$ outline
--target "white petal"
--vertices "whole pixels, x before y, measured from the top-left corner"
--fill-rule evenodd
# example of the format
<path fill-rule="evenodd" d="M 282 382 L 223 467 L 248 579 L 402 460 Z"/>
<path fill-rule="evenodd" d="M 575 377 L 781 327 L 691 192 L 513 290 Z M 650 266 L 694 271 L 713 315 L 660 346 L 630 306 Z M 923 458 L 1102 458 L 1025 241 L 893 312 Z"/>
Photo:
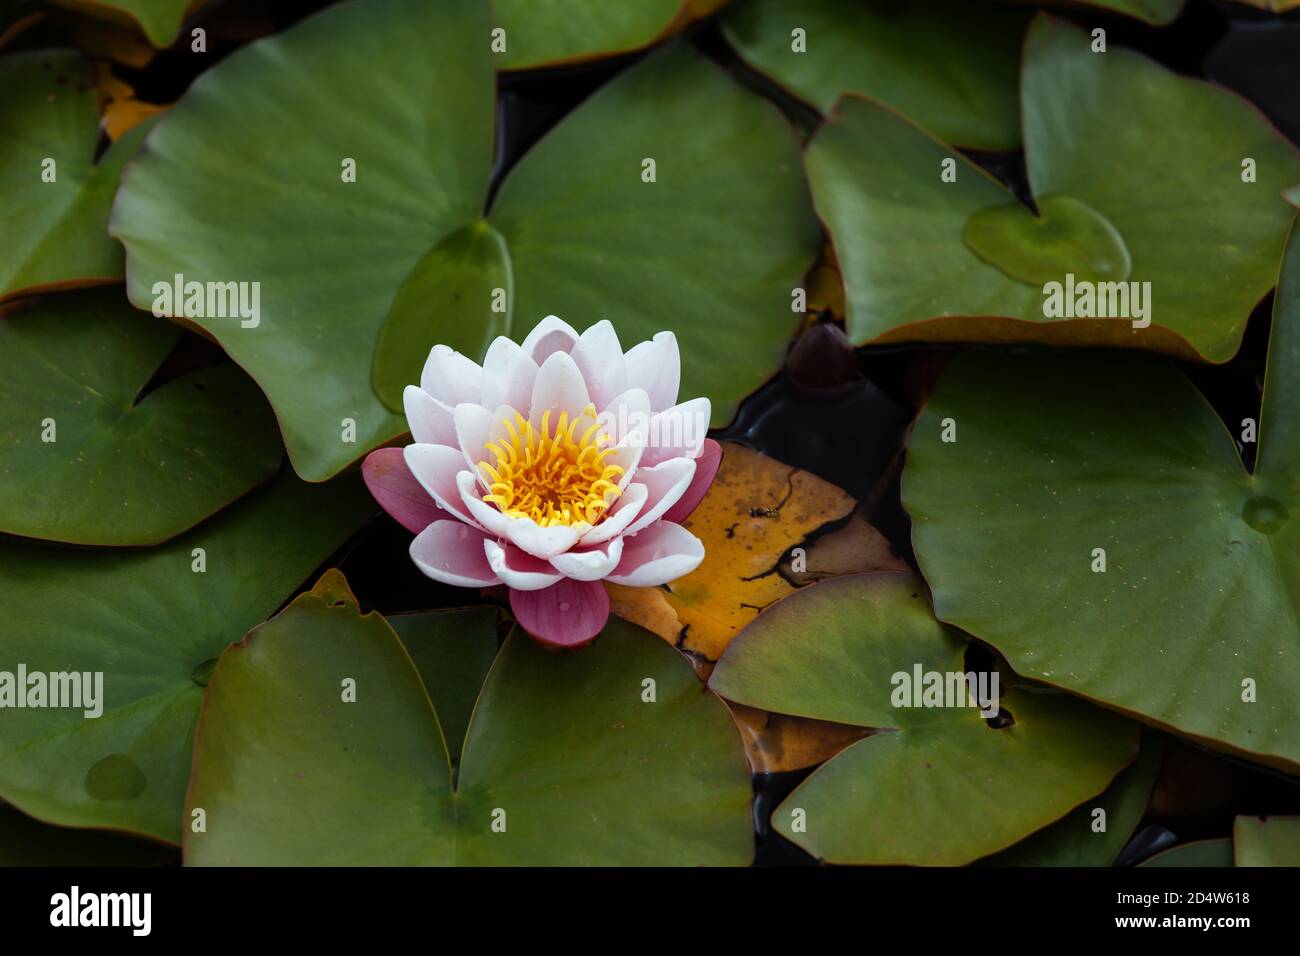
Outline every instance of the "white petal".
<path fill-rule="evenodd" d="M 617 567 L 623 553 L 624 543 L 622 537 L 615 537 L 604 546 L 584 551 L 571 550 L 550 559 L 550 564 L 566 577 L 581 581 L 594 581 L 603 579 Z"/>
<path fill-rule="evenodd" d="M 703 451 L 711 413 L 711 404 L 708 398 L 698 398 L 677 405 L 656 414 L 651 418 L 649 430 L 649 442 L 641 461 L 644 466 L 650 466 L 675 457 L 698 458 Z"/>
<path fill-rule="evenodd" d="M 648 435 L 652 416 L 649 397 L 643 388 L 634 388 L 625 391 L 616 396 L 601 408 L 598 418 L 610 440 L 616 444 L 621 443 L 634 431 L 638 431 L 644 436 Z"/>
<path fill-rule="evenodd" d="M 636 472 L 645 450 L 644 439 L 644 433 L 639 431 L 633 431 L 608 454 L 604 460 L 606 465 L 616 465 L 624 469 L 617 483 L 619 489 L 625 489 L 632 480 Z"/>
<path fill-rule="evenodd" d="M 484 542 L 485 555 L 492 570 L 508 587 L 519 590 L 539 590 L 558 582 L 562 576 L 545 561 L 524 553 L 509 543 L 503 547 L 488 537 Z"/>
<path fill-rule="evenodd" d="M 533 386 L 539 366 L 528 351 L 502 335 L 489 346 L 484 360 L 482 398 L 480 404 L 488 408 L 495 408 L 503 403 L 519 410 L 529 408 Z"/>
<path fill-rule="evenodd" d="M 627 535 L 633 535 L 657 520 L 680 499 L 690 485 L 696 470 L 696 461 L 686 458 L 673 458 L 651 467 L 639 467 L 636 472 L 636 481 L 647 486 L 647 503 L 637 518 L 627 529 Z"/>
<path fill-rule="evenodd" d="M 569 550 L 576 544 L 580 536 L 590 527 L 584 523 L 570 526 L 560 525 L 541 527 L 529 518 L 507 517 L 508 523 L 505 527 L 505 537 L 518 547 L 535 557 L 547 559 Z"/>
<path fill-rule="evenodd" d="M 578 341 L 578 335 L 574 329 L 565 322 L 552 315 L 545 318 L 531 331 L 522 344 L 522 348 L 530 354 L 540 366 L 552 354 L 557 351 L 568 353 Z"/>
<path fill-rule="evenodd" d="M 403 403 L 409 429 L 415 442 L 458 447 L 452 408 L 434 398 L 417 386 L 407 385 L 403 393 Z"/>
<path fill-rule="evenodd" d="M 483 553 L 484 533 L 453 520 L 440 520 L 432 523 L 413 539 L 410 548 L 410 556 L 419 569 L 428 577 L 454 586 L 465 587 L 486 587 L 500 582 Z"/>
<path fill-rule="evenodd" d="M 547 559 L 574 546 L 582 535 L 593 529 L 592 525 L 582 522 L 567 526 L 540 527 L 532 519 L 507 516 L 494 505 L 482 500 L 481 492 L 472 475 L 463 471 L 457 478 L 461 509 L 471 516 L 494 537 L 508 540 L 535 557 Z"/>
<path fill-rule="evenodd" d="M 624 490 L 613 506 L 600 522 L 583 534 L 580 540 L 580 546 L 587 547 L 602 543 L 623 533 L 641 511 L 647 499 L 647 488 L 638 482 L 631 482 Z"/>
<path fill-rule="evenodd" d="M 467 467 L 477 475 L 479 462 L 486 461 L 493 464 L 496 460 L 495 454 L 487 448 L 487 444 L 492 438 L 493 430 L 500 420 L 495 413 L 480 405 L 466 403 L 456 406 L 453 413 L 453 418 L 458 447 L 461 451 L 463 459 L 461 467 Z"/>
<path fill-rule="evenodd" d="M 479 402 L 482 388 L 482 369 L 470 359 L 444 345 L 436 345 L 431 351 L 421 375 L 420 387 L 432 397 L 450 406 L 466 402 Z"/>
<path fill-rule="evenodd" d="M 634 536 L 624 538 L 624 552 L 618 568 L 606 578 L 611 582 L 631 586 L 657 586 L 691 573 L 704 558 L 704 547 L 696 537 L 678 524 L 661 520 Z"/>
<path fill-rule="evenodd" d="M 615 329 L 609 321 L 603 320 L 584 330 L 570 354 L 585 380 L 591 400 L 598 409 L 602 409 L 613 398 L 627 389 L 627 376 L 624 357 Z"/>
<path fill-rule="evenodd" d="M 535 427 L 540 428 L 545 410 L 550 411 L 549 426 L 553 432 L 557 424 L 560 413 L 567 412 L 570 418 L 581 414 L 590 401 L 585 382 L 574 360 L 567 353 L 557 352 L 546 359 L 539 371 L 534 383 L 528 417 Z"/>
<path fill-rule="evenodd" d="M 443 445 L 429 444 L 413 444 L 405 447 L 403 453 L 407 466 L 415 477 L 440 507 L 470 524 L 479 527 L 462 503 L 458 488 L 458 474 L 464 470 L 464 460 L 460 451 Z"/>
<path fill-rule="evenodd" d="M 671 407 L 676 403 L 680 384 L 680 356 L 678 344 L 673 332 L 665 331 L 655 335 L 652 341 L 640 343 L 627 352 L 625 358 L 628 386 L 644 388 L 649 395 L 653 410 L 658 411 Z"/>

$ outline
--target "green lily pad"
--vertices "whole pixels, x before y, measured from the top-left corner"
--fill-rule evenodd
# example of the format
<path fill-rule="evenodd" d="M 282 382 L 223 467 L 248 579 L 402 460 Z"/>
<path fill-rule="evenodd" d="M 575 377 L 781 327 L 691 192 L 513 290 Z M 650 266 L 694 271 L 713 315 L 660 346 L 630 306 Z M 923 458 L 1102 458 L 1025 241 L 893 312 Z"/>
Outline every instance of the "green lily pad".
<path fill-rule="evenodd" d="M 1236 866 L 1300 867 L 1300 817 L 1269 817 L 1239 816 L 1234 821 L 1233 841 Z"/>
<path fill-rule="evenodd" d="M 817 208 L 831 233 L 845 282 L 848 332 L 858 342 L 929 340 L 1024 341 L 1134 347 L 1220 362 L 1235 354 L 1251 310 L 1271 288 L 1293 211 L 1278 195 L 1300 177 L 1300 155 L 1247 103 L 1228 91 L 1175 74 L 1135 52 L 1113 47 L 1104 54 L 1091 53 L 1088 33 L 1042 14 L 1029 27 L 1021 79 L 1027 173 L 1044 221 L 1011 212 L 1012 193 L 956 151 L 879 104 L 849 95 L 815 137 L 804 157 Z M 1124 273 L 1129 262 L 1124 286 L 1092 285 Z M 1245 160 L 1253 161 L 1254 182 L 1243 182 Z M 1062 288 L 1045 288 L 1047 277 Z"/>
<path fill-rule="evenodd" d="M 497 654 L 497 630 L 500 613 L 493 607 L 469 608 L 389 616 L 387 620 L 401 640 L 417 669 L 438 715 L 453 764 L 459 763 L 461 747 L 480 688 Z"/>
<path fill-rule="evenodd" d="M 6 225 L 0 245 L 0 299 L 50 288 L 112 283 L 123 276 L 122 247 L 107 235 L 107 222 L 123 165 L 134 154 L 150 125 L 135 126 L 96 161 L 95 155 L 99 137 L 99 107 L 93 65 L 76 51 L 40 50 L 12 54 L 0 58 L 0 140 L 0 207 L 5 210 Z"/>
<path fill-rule="evenodd" d="M 728 648 L 710 679 L 710 688 L 731 701 L 764 710 L 882 730 L 849 746 L 804 781 L 772 814 L 775 830 L 825 862 L 860 864 L 962 865 L 1004 848 L 1048 825 L 1105 788 L 1138 753 L 1138 732 L 1135 724 L 1070 697 L 1017 686 L 1000 694 L 1001 704 L 1015 722 L 995 730 L 975 706 L 917 707 L 894 703 L 899 674 L 910 688 L 913 673 L 946 675 L 964 672 L 965 641 L 932 617 L 923 582 L 913 575 L 888 572 L 840 577 L 805 588 L 760 615 Z"/>
<path fill-rule="evenodd" d="M 913 521 L 913 542 L 940 617 L 998 648 L 1019 674 L 1052 683 L 1209 743 L 1295 772 L 1300 766 L 1300 701 L 1293 689 L 1300 685 L 1300 533 L 1292 516 L 1300 512 L 1300 241 L 1289 245 L 1275 302 L 1258 466 L 1248 474 L 1218 416 L 1182 373 L 1165 359 L 1128 354 L 962 355 L 949 366 L 915 428 L 903 480 L 903 499 Z"/>
<path fill-rule="evenodd" d="M 1227 838 L 1188 842 L 1153 855 L 1138 865 L 1144 867 L 1234 867 L 1234 850 L 1232 840 Z"/>
<path fill-rule="evenodd" d="M 1163 758 L 1163 740 L 1157 733 L 1144 734 L 1138 759 L 1118 775 L 1104 793 L 1085 802 L 1061 820 L 1004 851 L 982 861 L 985 865 L 1004 866 L 1078 866 L 1103 867 L 1112 865 L 1124 848 L 1142 818 Z M 1104 817 L 1097 816 L 1097 810 L 1104 810 Z"/>
<path fill-rule="evenodd" d="M 196 318 L 260 384 L 276 411 L 295 470 L 318 480 L 406 431 L 404 420 L 384 407 L 371 385 L 374 348 L 397 292 L 430 250 L 483 217 L 492 151 L 494 86 L 487 5 L 370 0 L 336 5 L 281 34 L 246 46 L 205 74 L 158 124 L 119 192 L 111 229 L 127 246 L 128 293 L 136 304 L 152 304 L 151 284 L 182 272 L 187 279 L 261 281 L 261 324 L 249 329 L 230 319 Z M 535 146 L 502 183 L 487 222 L 504 238 L 513 277 L 512 332 L 518 339 L 551 312 L 580 328 L 607 317 L 628 346 L 666 328 L 676 332 L 684 354 L 682 396 L 707 395 L 719 424 L 778 364 L 795 322 L 790 297 L 819 248 L 820 236 L 800 171 L 797 140 L 778 112 L 695 52 L 674 46 L 637 64 L 590 98 Z M 469 293 L 443 321 L 477 342 L 486 337 L 481 296 Z M 257 146 L 233 158 L 222 146 L 232 136 Z M 343 419 L 355 421 L 356 443 L 338 440 Z M 483 288 L 480 265 L 457 288 Z M 390 401 L 410 379 L 381 384 Z M 347 158 L 356 159 L 355 182 L 343 182 Z"/>
<path fill-rule="evenodd" d="M 129 838 L 120 834 L 96 832 L 53 826 L 36 821 L 8 805 L 0 804 L 0 867 L 18 866 L 31 867 L 163 866 L 177 862 L 177 851 L 174 847 Z"/>
<path fill-rule="evenodd" d="M 1167 25 L 1177 19 L 1183 8 L 1185 0 L 1049 0 L 1043 5 L 1060 7 L 1066 10 L 1076 9 L 1081 5 L 1132 17 L 1157 26 Z"/>
<path fill-rule="evenodd" d="M 201 6 L 207 0 L 52 0 L 57 4 L 90 15 L 121 23 L 126 22 L 133 23 L 143 32 L 153 46 L 160 48 L 169 47 L 175 42 L 188 8 Z"/>
<path fill-rule="evenodd" d="M 511 70 L 577 62 L 639 49 L 670 36 L 725 4 L 729 0 L 622 0 L 614 4 L 602 0 L 495 0 L 496 21 L 504 31 L 505 50 L 498 54 L 500 69 Z"/>
<path fill-rule="evenodd" d="M 980 149 L 1013 149 L 1021 143 L 1017 70 L 1030 9 L 957 0 L 921 3 L 892 0 L 804 0 L 796 5 L 780 0 L 751 0 L 734 4 L 723 17 L 724 35 L 750 65 L 770 76 L 823 113 L 829 113 L 843 92 L 856 92 L 875 99 L 921 124 L 946 141 Z"/>
<path fill-rule="evenodd" d="M 501 236 L 482 220 L 447 235 L 417 264 L 398 291 L 392 307 L 379 332 L 372 371 L 372 383 L 376 394 L 391 411 L 403 413 L 403 388 L 418 381 L 432 346 L 444 344 L 463 354 L 481 357 L 493 339 L 510 333 L 510 310 L 513 294 L 509 253 Z"/>
<path fill-rule="evenodd" d="M 97 696 L 98 717 L 85 717 L 86 707 L 6 708 L 0 724 L 0 797 L 40 820 L 62 825 L 127 830 L 178 843 L 195 725 L 212 659 L 228 644 L 267 616 L 374 510 L 360 481 L 353 478 L 320 486 L 307 485 L 288 474 L 187 534 L 159 548 L 143 551 L 86 551 L 10 542 L 0 543 L 0 599 L 8 624 L 0 670 L 16 676 L 19 665 L 29 673 L 102 673 L 102 694 Z"/>
<path fill-rule="evenodd" d="M 1070 196 L 1053 196 L 1040 201 L 1037 216 L 1018 201 L 978 210 L 967 219 L 962 238 L 971 251 L 1009 276 L 1027 284 L 1043 284 L 1057 279 L 1068 271 L 1075 270 L 1077 279 L 1094 282 L 1126 280 L 1133 264 L 1121 235 L 1105 217 Z"/>
<path fill-rule="evenodd" d="M 182 335 L 180 328 L 131 308 L 118 289 L 53 295 L 0 321 L 0 432 L 7 448 L 0 462 L 0 532 L 76 544 L 152 545 L 183 532 L 274 475 L 284 455 L 275 420 L 261 393 L 235 365 L 223 364 L 182 375 L 141 396 L 142 389 Z"/>
<path fill-rule="evenodd" d="M 331 571 L 316 588 L 223 655 L 210 684 L 198 736 L 188 808 L 206 811 L 206 831 L 186 835 L 187 864 L 295 865 L 743 865 L 751 860 L 750 782 L 739 737 L 723 705 L 701 689 L 690 665 L 661 639 L 614 618 L 596 643 L 579 654 L 551 654 L 517 630 L 507 639 L 478 697 L 454 783 L 443 733 L 419 673 L 389 625 L 376 613 L 361 615 L 340 574 Z M 344 702 L 341 687 L 353 680 L 354 701 Z M 644 700 L 646 681 L 653 681 L 654 702 Z"/>

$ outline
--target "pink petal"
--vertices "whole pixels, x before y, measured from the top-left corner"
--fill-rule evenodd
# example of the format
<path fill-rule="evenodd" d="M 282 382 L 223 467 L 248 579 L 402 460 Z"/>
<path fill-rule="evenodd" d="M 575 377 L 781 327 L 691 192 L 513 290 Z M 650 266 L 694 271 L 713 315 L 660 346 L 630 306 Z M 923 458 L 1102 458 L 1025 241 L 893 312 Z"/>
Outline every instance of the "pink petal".
<path fill-rule="evenodd" d="M 536 591 L 510 590 L 511 607 L 520 626 L 542 645 L 552 649 L 571 649 L 587 645 L 598 635 L 608 619 L 609 609 L 608 596 L 601 582 L 580 582 L 565 578 L 548 588 Z"/>
<path fill-rule="evenodd" d="M 696 469 L 696 461 L 686 458 L 673 458 L 651 467 L 638 467 L 635 480 L 647 488 L 647 501 L 635 521 L 630 524 L 626 531 L 627 535 L 633 535 L 660 518 L 680 499 L 692 482 Z"/>
<path fill-rule="evenodd" d="M 485 533 L 456 520 L 441 520 L 430 524 L 411 542 L 410 553 L 413 561 L 426 576 L 451 585 L 463 587 L 483 587 L 497 584 L 500 580 L 490 566 L 484 551 Z"/>
<path fill-rule="evenodd" d="M 649 395 L 653 411 L 660 411 L 671 407 L 676 403 L 680 382 L 680 356 L 677 340 L 670 330 L 655 335 L 652 341 L 639 343 L 625 354 L 628 387 L 642 387 Z"/>
<path fill-rule="evenodd" d="M 706 439 L 702 453 L 696 461 L 696 469 L 690 485 L 674 505 L 662 516 L 664 520 L 676 523 L 684 522 L 700 503 L 714 479 L 722 458 L 722 448 L 719 442 L 712 439 Z"/>
<path fill-rule="evenodd" d="M 552 315 L 545 318 L 531 331 L 522 344 L 522 348 L 531 354 L 534 360 L 540 365 L 555 352 L 570 352 L 578 340 L 577 332 L 567 323 Z"/>
<path fill-rule="evenodd" d="M 636 587 L 657 586 L 691 573 L 704 558 L 704 546 L 695 536 L 678 524 L 661 520 L 633 536 L 624 538 L 624 553 L 617 569 L 606 578 L 609 582 Z"/>
<path fill-rule="evenodd" d="M 381 448 L 369 454 L 363 463 L 362 470 L 363 479 L 372 495 L 385 511 L 406 529 L 418 534 L 434 521 L 450 519 L 451 515 L 439 507 L 411 473 L 400 448 Z"/>
<path fill-rule="evenodd" d="M 625 358 L 615 330 L 609 320 L 601 320 L 584 331 L 570 353 L 586 383 L 590 398 L 597 408 L 604 408 L 607 402 L 627 388 Z"/>
<path fill-rule="evenodd" d="M 404 409 L 410 431 L 415 442 L 419 443 L 444 445 L 456 447 L 457 441 L 451 407 L 435 399 L 419 387 L 407 385 L 403 393 Z"/>
<path fill-rule="evenodd" d="M 444 345 L 435 345 L 431 351 L 421 374 L 420 387 L 432 397 L 451 407 L 464 402 L 479 402 L 482 391 L 482 368 L 472 360 Z"/>
<path fill-rule="evenodd" d="M 674 406 L 653 416 L 649 427 L 649 443 L 641 460 L 642 466 L 650 466 L 671 458 L 681 457 L 696 458 L 702 453 L 710 421 L 711 405 L 707 398 L 698 398 Z"/>
<path fill-rule="evenodd" d="M 488 537 L 484 542 L 485 555 L 491 568 L 507 586 L 514 590 L 525 591 L 540 590 L 556 583 L 563 577 L 547 562 L 532 556 L 507 543 L 503 547 Z"/>

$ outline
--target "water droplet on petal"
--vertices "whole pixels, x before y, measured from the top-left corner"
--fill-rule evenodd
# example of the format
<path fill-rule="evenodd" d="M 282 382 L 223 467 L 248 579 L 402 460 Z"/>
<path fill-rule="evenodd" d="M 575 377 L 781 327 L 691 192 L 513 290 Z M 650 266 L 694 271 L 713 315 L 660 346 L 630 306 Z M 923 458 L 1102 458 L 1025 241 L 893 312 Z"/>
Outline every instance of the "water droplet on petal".
<path fill-rule="evenodd" d="M 569 602 L 560 602 L 558 606 L 561 613 L 570 611 L 570 606 Z"/>

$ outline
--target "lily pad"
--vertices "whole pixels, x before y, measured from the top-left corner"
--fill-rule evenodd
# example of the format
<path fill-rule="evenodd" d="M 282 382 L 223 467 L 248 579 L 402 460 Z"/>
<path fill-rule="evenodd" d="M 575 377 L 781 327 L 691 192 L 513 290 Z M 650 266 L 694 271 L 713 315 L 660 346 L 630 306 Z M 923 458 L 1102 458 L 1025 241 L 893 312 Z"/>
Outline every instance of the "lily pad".
<path fill-rule="evenodd" d="M 1142 867 L 1234 867 L 1234 851 L 1232 839 L 1224 838 L 1189 842 L 1176 846 L 1153 855 L 1138 865 Z"/>
<path fill-rule="evenodd" d="M 1173 22 L 1181 12 L 1186 0 L 1049 0 L 1045 5 L 1061 7 L 1067 10 L 1074 9 L 1081 5 L 1132 17 L 1153 25 L 1162 26 Z"/>
<path fill-rule="evenodd" d="M 87 707 L 6 708 L 0 727 L 0 796 L 35 818 L 59 825 L 129 830 L 174 843 L 181 839 L 183 797 L 190 770 L 193 731 L 212 663 L 224 647 L 266 617 L 374 510 L 360 482 L 351 478 L 321 486 L 306 485 L 288 473 L 191 532 L 159 548 L 143 551 L 85 551 L 11 542 L 0 543 L 0 599 L 7 625 L 0 669 L 13 675 L 21 665 L 28 675 L 73 672 L 102 675 L 102 694 L 96 695 L 100 716 L 85 717 Z"/>
<path fill-rule="evenodd" d="M 159 122 L 119 193 L 111 229 L 127 246 L 128 291 L 133 303 L 152 304 L 152 284 L 180 273 L 195 281 L 261 281 L 261 324 L 249 329 L 230 319 L 194 317 L 263 388 L 277 413 L 294 468 L 307 479 L 322 479 L 407 430 L 372 389 L 372 356 L 394 299 L 419 262 L 449 236 L 483 219 L 492 157 L 494 79 L 487 4 L 371 0 L 336 4 L 281 34 L 247 45 L 203 75 Z M 522 159 L 502 183 L 486 221 L 504 239 L 514 282 L 509 311 L 521 331 L 552 312 L 580 327 L 608 317 L 629 344 L 673 329 L 685 356 L 682 393 L 710 397 L 716 424 L 728 421 L 740 399 L 771 374 L 795 325 L 790 297 L 816 253 L 820 236 L 800 171 L 797 139 L 777 111 L 690 49 L 671 47 L 628 69 L 569 115 Z M 439 319 L 463 339 L 482 340 L 483 302 L 473 293 Z M 233 137 L 254 145 L 234 158 L 223 146 Z M 356 443 L 339 442 L 342 420 L 355 422 Z M 379 390 L 390 397 L 411 381 L 385 381 Z"/>
<path fill-rule="evenodd" d="M 831 232 L 846 286 L 848 332 L 856 341 L 961 340 L 1125 346 L 1220 362 L 1235 354 L 1252 308 L 1272 288 L 1292 211 L 1278 194 L 1300 178 L 1300 155 L 1249 104 L 1225 90 L 1173 73 L 1139 54 L 1119 48 L 1093 54 L 1087 32 L 1042 14 L 1029 27 L 1021 77 L 1026 165 L 1038 210 L 1018 212 L 1013 194 L 955 150 L 878 103 L 848 95 L 814 138 L 805 159 L 817 209 Z"/>
<path fill-rule="evenodd" d="M 499 54 L 499 68 L 509 70 L 574 63 L 639 49 L 670 36 L 726 4 L 729 0 L 621 0 L 616 4 L 603 0 L 495 0 L 496 21 L 504 31 L 505 50 Z"/>
<path fill-rule="evenodd" d="M 141 391 L 182 335 L 180 328 L 131 308 L 117 289 L 53 295 L 0 321 L 0 432 L 7 448 L 0 462 L 0 532 L 77 544 L 155 545 L 190 528 L 275 474 L 284 455 L 275 420 L 260 391 L 236 366 L 228 363 L 181 375 L 142 395 Z"/>
<path fill-rule="evenodd" d="M 1138 759 L 1116 777 L 1104 793 L 1086 802 L 1056 823 L 1000 853 L 981 861 L 985 865 L 1004 866 L 1078 866 L 1103 867 L 1112 865 L 1123 850 L 1143 816 L 1156 778 L 1160 770 L 1164 751 L 1163 740 L 1158 734 L 1149 732 L 1144 735 Z"/>
<path fill-rule="evenodd" d="M 1163 358 L 1118 354 L 1005 356 L 961 355 L 949 366 L 915 428 L 903 480 L 903 501 L 912 518 L 916 557 L 933 590 L 937 615 L 998 648 L 1019 674 L 1052 683 L 1209 743 L 1296 772 L 1300 765 L 1300 697 L 1300 630 L 1297 625 L 1300 573 L 1300 366 L 1300 242 L 1290 243 L 1275 302 L 1257 470 L 1247 473 L 1221 419 L 1181 372 Z"/>
<path fill-rule="evenodd" d="M 688 664 L 659 638 L 614 620 L 595 644 L 576 655 L 551 654 L 516 630 L 507 640 L 487 677 L 473 714 L 454 781 L 440 724 L 415 666 L 382 616 L 360 614 L 340 574 L 331 571 L 316 588 L 223 655 L 210 684 L 198 736 L 188 807 L 206 811 L 206 831 L 186 835 L 187 864 L 412 865 L 745 865 L 753 855 L 749 781 L 739 740 L 722 704 L 703 691 Z M 355 700 L 345 703 L 341 686 L 354 680 Z M 653 681 L 654 701 L 644 700 L 646 681 Z"/>
<path fill-rule="evenodd" d="M 389 616 L 387 620 L 402 642 L 416 667 L 438 715 L 453 764 L 460 762 L 460 750 L 479 691 L 498 651 L 497 633 L 500 614 L 494 607 L 469 608 Z"/>
<path fill-rule="evenodd" d="M 1239 816 L 1235 819 L 1233 841 L 1236 866 L 1300 867 L 1300 817 L 1267 817 Z"/>
<path fill-rule="evenodd" d="M 11 54 L 0 59 L 0 87 L 6 92 L 0 103 L 0 190 L 0 207 L 5 209 L 6 226 L 0 246 L 0 299 L 50 288 L 112 283 L 123 276 L 123 249 L 107 235 L 107 221 L 122 167 L 137 149 L 148 128 L 145 124 L 124 133 L 96 162 L 96 149 L 99 139 L 99 103 L 94 65 L 74 51 L 42 50 Z"/>
<path fill-rule="evenodd" d="M 207 0 L 52 0 L 57 4 L 93 16 L 97 16 L 118 23 L 131 23 L 140 29 L 154 46 L 160 48 L 170 47 L 175 41 L 188 8 L 201 6 Z"/>
<path fill-rule="evenodd" d="M 914 673 L 964 674 L 966 642 L 932 617 L 923 582 L 911 574 L 886 572 L 837 578 L 805 588 L 758 617 L 727 650 L 710 679 L 710 687 L 726 699 L 762 709 L 882 730 L 852 745 L 814 772 L 772 814 L 775 830 L 827 863 L 961 865 L 1006 847 L 1049 824 L 1101 790 L 1138 754 L 1137 725 L 1072 697 L 1019 687 L 1000 693 L 1001 705 L 1014 721 L 995 730 L 975 706 L 927 707 L 895 706 L 898 674 L 910 685 Z"/>
<path fill-rule="evenodd" d="M 966 0 L 942 0 L 922 3 L 893 0 L 804 0 L 796 5 L 780 0 L 751 0 L 734 4 L 722 18 L 726 37 L 749 64 L 769 76 L 823 113 L 829 113 L 842 93 L 856 92 L 875 99 L 908 116 L 946 141 L 980 149 L 1013 149 L 1021 143 L 1017 73 L 1025 30 L 1033 10 L 997 4 L 973 4 Z"/>

